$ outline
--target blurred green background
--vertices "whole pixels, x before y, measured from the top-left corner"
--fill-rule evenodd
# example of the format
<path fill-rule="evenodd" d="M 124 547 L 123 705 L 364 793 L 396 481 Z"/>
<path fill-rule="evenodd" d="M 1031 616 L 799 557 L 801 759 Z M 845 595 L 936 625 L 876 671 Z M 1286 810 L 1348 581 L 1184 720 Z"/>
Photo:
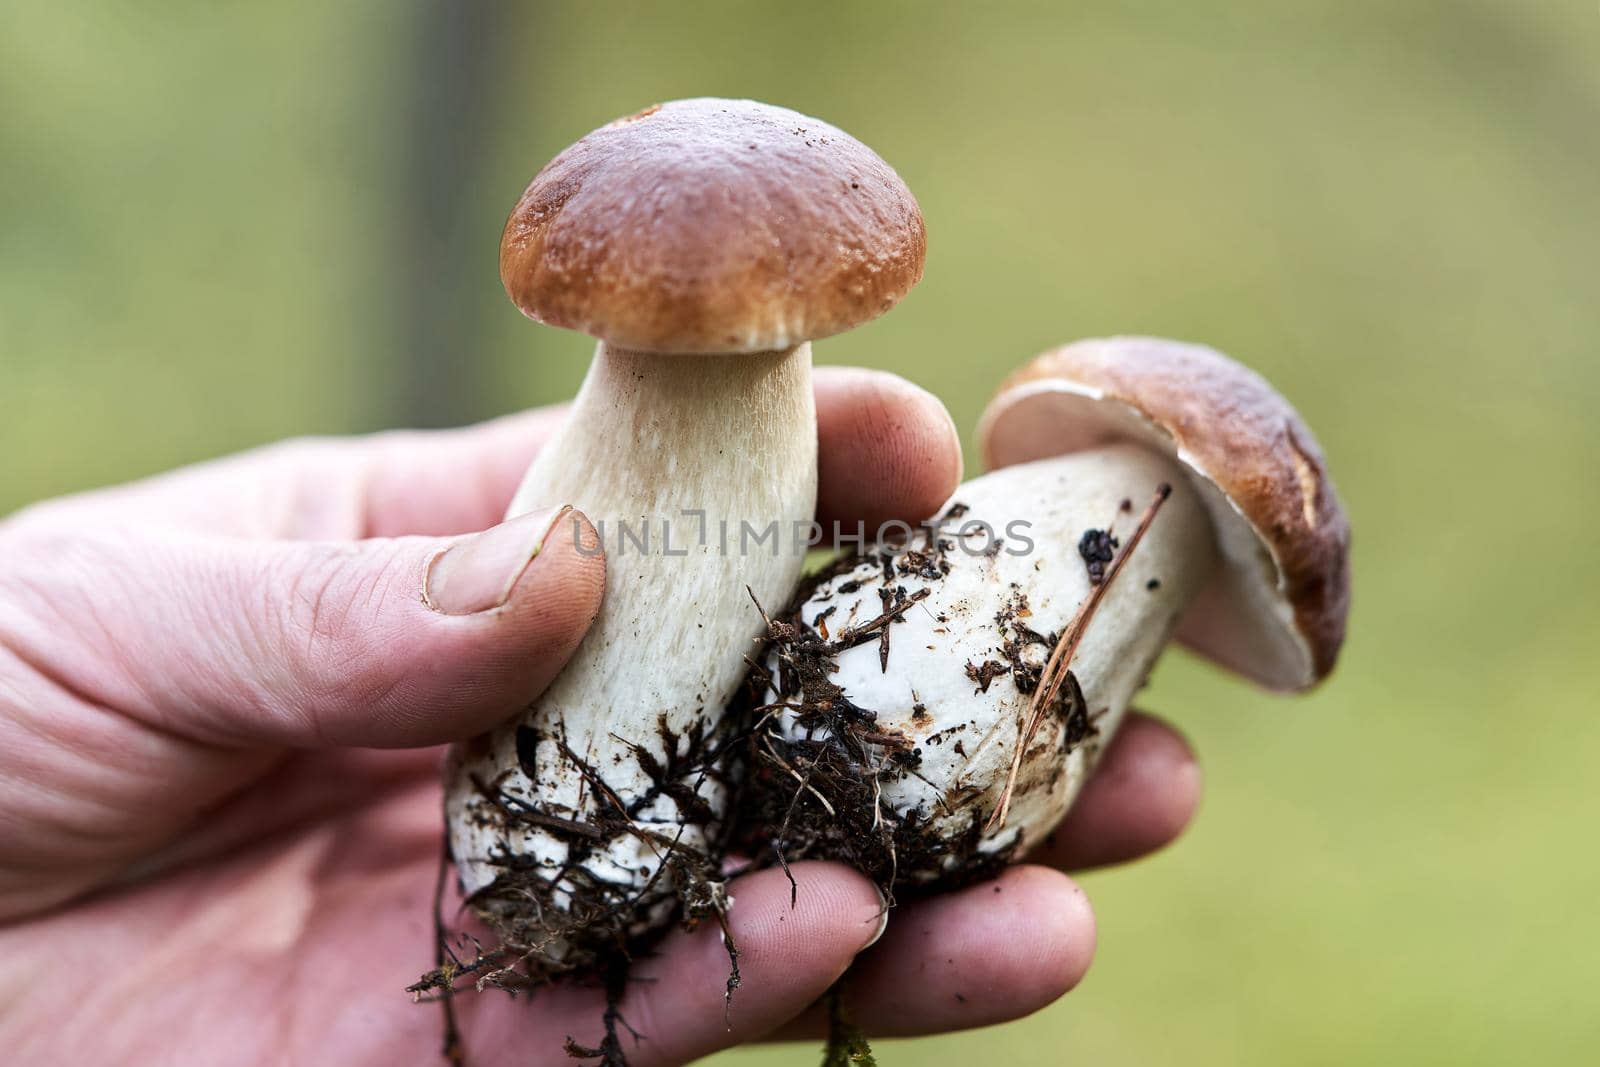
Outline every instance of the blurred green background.
<path fill-rule="evenodd" d="M 589 128 L 660 98 L 748 94 L 827 118 L 879 149 L 921 198 L 931 236 L 926 282 L 885 320 L 817 346 L 818 359 L 896 369 L 943 395 L 964 428 L 1005 370 L 1051 343 L 1115 331 L 1208 341 L 1260 369 L 1295 401 L 1320 435 L 1357 530 L 1355 615 L 1342 667 L 1323 692 L 1294 703 L 1259 694 L 1177 654 L 1164 663 L 1145 701 L 1189 730 L 1208 770 L 1209 800 L 1191 835 L 1150 862 L 1086 877 L 1101 919 L 1099 962 L 1080 990 L 1029 1021 L 981 1033 L 879 1047 L 883 1063 L 1295 1064 L 1581 1062 L 1600 1050 L 1600 808 L 1597 679 L 1600 489 L 1600 8 L 1558 1 L 944 4 L 558 4 L 500 8 L 370 2 L 330 5 L 6 4 L 0 25 L 0 510 L 289 435 L 468 420 L 568 395 L 588 362 L 588 340 L 524 322 L 499 291 L 495 251 L 504 215 L 540 164 Z M 728 1054 L 722 1066 L 814 1062 L 812 1049 Z"/>

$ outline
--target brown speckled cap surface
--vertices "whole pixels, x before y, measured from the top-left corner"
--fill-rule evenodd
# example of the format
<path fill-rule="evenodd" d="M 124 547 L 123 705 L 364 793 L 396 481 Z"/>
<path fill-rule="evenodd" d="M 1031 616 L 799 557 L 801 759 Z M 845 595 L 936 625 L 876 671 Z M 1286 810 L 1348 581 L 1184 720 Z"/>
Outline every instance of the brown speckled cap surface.
<path fill-rule="evenodd" d="M 1258 374 L 1208 347 L 1150 338 L 1084 340 L 1042 354 L 1007 378 L 984 412 L 978 433 L 986 467 L 1000 467 L 1086 449 L 1114 440 L 1137 440 L 1173 454 L 1187 470 L 1210 511 L 1225 565 L 1180 622 L 1178 638 L 1200 653 L 1270 688 L 1290 690 L 1311 687 L 1331 670 L 1344 637 L 1349 601 L 1349 527 L 1315 438 L 1291 405 Z"/>
<path fill-rule="evenodd" d="M 501 244 L 501 278 L 514 304 L 536 321 L 582 331 L 621 348 L 664 353 L 733 353 L 778 350 L 849 329 L 884 313 L 921 278 L 926 236 L 918 204 L 897 174 L 868 147 L 832 126 L 793 111 L 746 100 L 694 99 L 662 104 L 595 130 L 559 154 L 536 175 L 507 221 Z"/>

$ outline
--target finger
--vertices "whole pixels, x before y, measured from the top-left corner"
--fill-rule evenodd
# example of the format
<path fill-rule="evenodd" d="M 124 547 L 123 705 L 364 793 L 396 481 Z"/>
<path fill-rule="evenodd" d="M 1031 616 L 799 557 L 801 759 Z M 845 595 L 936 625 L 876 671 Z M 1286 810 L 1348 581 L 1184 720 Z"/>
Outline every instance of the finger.
<path fill-rule="evenodd" d="M 835 519 L 853 530 L 859 520 L 870 534 L 890 519 L 915 522 L 932 514 L 954 491 L 963 470 L 959 436 L 944 405 L 929 392 L 891 373 L 846 367 L 819 367 L 814 374 L 818 428 L 819 517 L 828 531 Z M 537 449 L 554 433 L 566 409 L 547 408 L 457 431 L 396 432 L 331 444 L 350 453 L 343 462 L 357 468 L 361 517 L 350 521 L 361 530 L 348 536 L 389 536 L 411 533 L 446 534 L 481 529 L 499 520 Z M 304 474 L 325 481 L 331 463 L 312 449 L 301 461 Z M 335 530 L 317 536 L 340 536 Z"/>
<path fill-rule="evenodd" d="M 1125 720 L 1073 808 L 1046 841 L 1030 857 L 1030 861 L 1073 870 L 1124 862 L 1154 852 L 1175 840 L 1189 824 L 1199 805 L 1202 789 L 1202 772 L 1190 745 L 1173 727 L 1149 715 L 1133 712 Z"/>
<path fill-rule="evenodd" d="M 848 1016 L 871 1037 L 909 1036 L 980 1027 L 1022 1017 L 1044 1007 L 1076 986 L 1088 969 L 1095 949 L 1095 922 L 1086 896 L 1068 877 L 1035 865 L 1008 868 L 994 881 L 895 907 L 883 938 L 859 957 L 842 986 Z M 824 1009 L 815 1005 L 771 1035 L 782 1040 L 814 1039 L 826 1031 Z"/>
<path fill-rule="evenodd" d="M 353 438 L 338 443 L 351 451 L 350 463 L 355 475 L 356 536 L 448 535 L 483 530 L 501 520 L 533 457 L 554 434 L 566 416 L 566 404 L 513 414 L 460 429 L 428 431 L 390 431 L 367 439 Z"/>
<path fill-rule="evenodd" d="M 560 405 L 526 411 L 462 428 L 443 430 L 395 430 L 359 437 L 310 437 L 293 439 L 109 489 L 53 500 L 21 514 L 31 523 L 64 526 L 102 521 L 107 503 L 114 505 L 121 521 L 257 539 L 342 540 L 410 535 L 444 536 L 483 530 L 500 521 L 532 457 L 559 426 L 567 411 Z"/>
<path fill-rule="evenodd" d="M 832 522 L 864 525 L 869 536 L 888 519 L 916 522 L 932 514 L 954 491 L 963 470 L 959 434 L 940 400 L 896 374 L 851 367 L 819 367 L 814 374 L 818 428 L 819 519 L 830 532 Z M 460 430 L 392 433 L 332 444 L 349 450 L 360 471 L 361 532 L 351 536 L 389 536 L 408 533 L 455 533 L 484 528 L 501 517 L 534 453 L 553 434 L 566 409 L 548 408 Z M 306 475 L 326 479 L 330 459 L 313 451 L 300 461 Z"/>
<path fill-rule="evenodd" d="M 455 430 L 389 431 L 364 437 L 295 439 L 110 490 L 50 502 L 47 516 L 67 522 L 113 497 L 125 518 L 255 538 L 346 539 L 414 535 L 445 536 L 485 529 L 501 519 L 532 458 L 566 417 L 565 405 L 526 411 Z M 930 394 L 896 375 L 857 368 L 823 367 L 815 371 L 819 457 L 819 515 L 827 530 L 837 520 L 853 531 L 860 521 L 870 535 L 886 520 L 917 521 L 930 515 L 953 492 L 962 472 L 959 437 L 943 405 Z"/>
<path fill-rule="evenodd" d="M 959 435 L 944 405 L 933 395 L 897 375 L 860 368 L 832 367 L 816 370 L 819 486 L 818 520 L 830 535 L 836 522 L 852 534 L 859 522 L 870 539 L 881 525 L 892 520 L 915 523 L 932 515 L 955 490 L 963 472 Z"/>
<path fill-rule="evenodd" d="M 36 576 L 0 614 L 9 640 L 46 675 L 71 680 L 79 695 L 165 732 L 215 745 L 415 747 L 465 737 L 486 729 L 542 691 L 578 644 L 598 610 L 606 571 L 593 530 L 580 512 L 534 513 L 466 537 L 379 539 L 350 543 L 272 542 L 90 534 L 62 541 L 17 537 L 13 545 L 26 556 L 7 570 Z"/>
<path fill-rule="evenodd" d="M 657 1067 L 684 1063 L 766 1034 L 818 999 L 881 930 L 885 913 L 876 889 L 862 876 L 838 864 L 814 863 L 794 864 L 795 891 L 791 908 L 791 886 L 781 871 L 767 869 L 732 881 L 729 926 L 739 951 L 740 983 L 728 1005 L 724 1002 L 730 961 L 716 924 L 670 935 L 655 955 L 635 965 L 620 1009 L 627 1024 L 641 1036 L 636 1046 L 626 1036 L 628 1062 L 636 1067 Z M 570 1037 L 591 1048 L 601 1043 L 597 1017 L 571 1019 Z"/>

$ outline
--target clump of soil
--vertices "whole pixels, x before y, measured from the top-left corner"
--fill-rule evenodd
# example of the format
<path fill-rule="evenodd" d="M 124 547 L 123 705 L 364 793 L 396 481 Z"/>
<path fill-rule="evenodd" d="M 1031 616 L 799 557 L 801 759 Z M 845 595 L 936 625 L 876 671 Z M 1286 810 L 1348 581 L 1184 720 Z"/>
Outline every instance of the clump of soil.
<path fill-rule="evenodd" d="M 921 528 L 910 543 L 876 545 L 860 555 L 844 555 L 805 582 L 786 611 L 768 618 L 768 647 L 763 661 L 753 664 L 733 719 L 748 723 L 746 766 L 749 777 L 742 794 L 736 844 L 744 852 L 784 867 L 798 859 L 823 858 L 846 861 L 872 879 L 890 900 L 918 887 L 896 878 L 900 870 L 951 869 L 952 879 L 939 885 L 981 880 L 1005 865 L 1006 853 L 978 856 L 983 821 L 974 818 L 966 834 L 953 839 L 933 831 L 926 811 L 898 812 L 882 798 L 882 785 L 917 769 L 923 753 L 905 733 L 881 725 L 874 711 L 857 705 L 832 679 L 841 653 L 864 644 L 877 643 L 881 668 L 888 670 L 894 626 L 951 571 L 953 544 L 945 528 L 968 510 L 956 503 L 937 522 Z M 865 622 L 831 629 L 832 606 L 805 620 L 801 612 L 820 588 L 834 581 L 837 593 L 857 593 L 863 583 L 847 577 L 872 565 L 881 576 L 881 613 Z M 967 664 L 968 675 L 983 689 L 996 677 L 1013 669 L 1010 663 Z M 777 715 L 788 712 L 799 731 L 776 730 Z"/>
<path fill-rule="evenodd" d="M 797 858 L 845 860 L 872 879 L 891 901 L 899 893 L 951 888 L 987 878 L 1014 858 L 1017 844 L 996 846 L 993 834 L 1003 827 L 1016 789 L 1052 788 L 1075 748 L 1098 743 L 1099 727 L 1070 664 L 1088 622 L 1171 490 L 1163 484 L 1124 543 L 1106 529 L 1086 529 L 1077 546 L 1088 573 L 1091 592 L 1059 634 L 1033 630 L 1027 592 L 1014 583 L 993 618 L 999 640 L 988 657 L 962 664 L 975 693 L 987 693 L 998 678 L 1009 677 L 1018 693 L 1029 699 L 1005 784 L 992 803 L 981 786 L 947 793 L 948 807 L 985 804 L 954 833 L 948 819 L 935 828 L 928 810 L 893 806 L 884 799 L 884 786 L 918 773 L 923 744 L 947 744 L 964 755 L 956 728 L 913 737 L 880 722 L 874 709 L 860 706 L 834 679 L 843 652 L 876 641 L 882 670 L 888 671 L 894 628 L 958 566 L 980 566 L 981 558 L 956 559 L 951 525 L 969 512 L 959 503 L 903 543 L 877 545 L 858 555 L 844 555 L 806 582 L 785 611 L 767 618 L 768 648 L 762 660 L 752 664 L 735 718 L 750 723 L 737 845 L 755 857 L 769 855 L 783 867 Z M 812 605 L 832 594 L 857 594 L 868 579 L 877 582 L 882 611 L 867 622 L 838 626 L 834 604 L 817 611 Z M 1052 722 L 1062 756 L 1055 777 L 1020 773 L 1035 762 L 1041 730 Z M 920 703 L 911 710 L 913 724 L 931 717 Z"/>
<path fill-rule="evenodd" d="M 621 791 L 559 738 L 553 739 L 560 758 L 576 768 L 595 793 L 591 812 L 579 819 L 504 790 L 500 781 L 473 780 L 489 818 L 505 831 L 533 826 L 567 843 L 566 862 L 556 866 L 506 851 L 493 858 L 498 877 L 462 902 L 487 928 L 494 941 L 488 946 L 466 931 L 451 932 L 442 913 L 446 878 L 454 866 L 446 844 L 435 902 L 436 966 L 407 988 L 416 1000 L 442 1002 L 446 1019 L 444 1055 L 451 1064 L 464 1064 L 465 1055 L 454 1021 L 452 997 L 466 988 L 532 992 L 563 975 L 602 982 L 607 994 L 604 1041 L 596 1048 L 568 1041 L 569 1057 L 596 1060 L 603 1067 L 626 1067 L 620 1032 L 629 1029 L 619 1009 L 631 961 L 648 951 L 672 924 L 641 932 L 640 916 L 657 907 L 670 908 L 685 929 L 709 920 L 720 923 L 729 959 L 728 998 L 739 984 L 738 950 L 726 922 L 728 899 L 722 863 L 731 829 L 702 795 L 711 783 L 732 790 L 745 748 L 728 723 L 675 734 L 662 716 L 655 727 L 660 753 L 637 743 L 629 748 L 638 774 L 628 773 L 629 790 Z M 662 859 L 653 877 L 642 886 L 598 878 L 585 862 L 623 834 L 645 839 Z M 663 796 L 671 799 L 680 817 L 677 824 L 702 828 L 708 847 L 689 848 L 678 835 L 659 832 L 645 815 Z M 539 781 L 532 761 L 544 738 L 534 727 L 523 725 L 514 738 L 522 771 L 529 781 Z"/>

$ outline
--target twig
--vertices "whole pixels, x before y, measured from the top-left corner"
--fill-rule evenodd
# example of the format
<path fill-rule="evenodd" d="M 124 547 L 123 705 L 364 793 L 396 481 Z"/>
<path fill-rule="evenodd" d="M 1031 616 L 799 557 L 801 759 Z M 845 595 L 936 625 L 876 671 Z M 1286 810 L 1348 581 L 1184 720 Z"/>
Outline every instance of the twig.
<path fill-rule="evenodd" d="M 1015 747 L 1006 782 L 996 808 L 984 826 L 987 833 L 1004 826 L 1024 753 L 1044 721 L 1045 713 L 1055 699 L 1070 670 L 1069 666 L 1095 612 L 1125 563 L 1144 536 L 1164 502 L 1171 496 L 1171 486 L 1163 482 L 1142 514 L 1136 527 L 1108 567 L 1102 580 L 1092 585 L 1088 595 L 1064 630 L 1042 672 Z"/>

